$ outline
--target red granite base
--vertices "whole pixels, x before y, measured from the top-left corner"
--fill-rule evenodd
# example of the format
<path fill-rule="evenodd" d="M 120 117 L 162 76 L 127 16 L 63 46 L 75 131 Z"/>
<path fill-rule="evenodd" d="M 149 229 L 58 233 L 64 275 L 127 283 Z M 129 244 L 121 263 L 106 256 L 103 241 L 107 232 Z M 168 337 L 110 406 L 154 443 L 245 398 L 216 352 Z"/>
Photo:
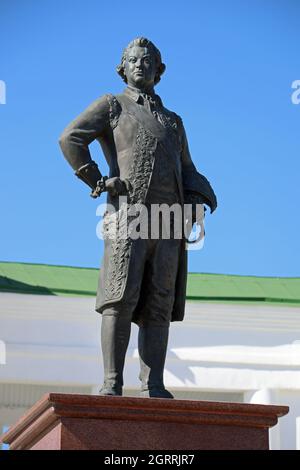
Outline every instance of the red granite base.
<path fill-rule="evenodd" d="M 2 441 L 9 444 L 11 449 L 54 450 L 60 449 L 87 450 L 244 450 L 268 450 L 268 429 L 276 424 L 279 417 L 288 413 L 288 407 L 278 406 L 256 405 L 197 401 L 152 399 L 61 394 L 50 394 L 43 397 L 18 423 L 2 436 Z"/>

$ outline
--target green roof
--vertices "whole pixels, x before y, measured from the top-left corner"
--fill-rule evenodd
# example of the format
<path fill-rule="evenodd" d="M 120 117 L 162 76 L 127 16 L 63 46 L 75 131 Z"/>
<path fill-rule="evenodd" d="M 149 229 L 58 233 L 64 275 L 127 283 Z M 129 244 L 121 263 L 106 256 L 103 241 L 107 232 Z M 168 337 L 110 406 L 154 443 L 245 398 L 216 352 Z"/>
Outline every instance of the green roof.
<path fill-rule="evenodd" d="M 187 300 L 225 302 L 273 302 L 294 305 L 300 305 L 300 278 L 264 277 L 197 273 L 188 273 Z M 95 296 L 98 282 L 98 269 L 37 264 L 6 262 L 0 262 L 0 292 L 79 296 Z"/>

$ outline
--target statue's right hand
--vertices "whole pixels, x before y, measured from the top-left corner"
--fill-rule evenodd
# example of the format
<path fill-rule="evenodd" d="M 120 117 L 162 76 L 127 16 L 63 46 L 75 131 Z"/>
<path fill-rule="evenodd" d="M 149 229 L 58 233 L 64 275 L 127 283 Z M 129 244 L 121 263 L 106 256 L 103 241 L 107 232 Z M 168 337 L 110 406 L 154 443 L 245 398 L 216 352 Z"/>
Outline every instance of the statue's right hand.
<path fill-rule="evenodd" d="M 114 177 L 106 180 L 105 185 L 106 190 L 108 191 L 111 196 L 115 196 L 119 195 L 126 194 L 127 190 L 127 188 L 125 182 L 123 181 L 118 177 Z"/>

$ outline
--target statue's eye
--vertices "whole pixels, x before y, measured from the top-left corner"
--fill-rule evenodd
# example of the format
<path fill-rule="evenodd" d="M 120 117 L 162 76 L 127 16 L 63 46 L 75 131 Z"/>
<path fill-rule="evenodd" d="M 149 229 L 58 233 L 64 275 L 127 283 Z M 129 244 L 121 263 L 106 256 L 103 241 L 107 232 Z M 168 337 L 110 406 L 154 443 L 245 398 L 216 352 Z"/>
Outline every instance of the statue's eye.
<path fill-rule="evenodd" d="M 130 59 L 129 57 L 129 62 L 135 63 L 136 62 L 136 58 L 135 57 L 131 57 Z"/>

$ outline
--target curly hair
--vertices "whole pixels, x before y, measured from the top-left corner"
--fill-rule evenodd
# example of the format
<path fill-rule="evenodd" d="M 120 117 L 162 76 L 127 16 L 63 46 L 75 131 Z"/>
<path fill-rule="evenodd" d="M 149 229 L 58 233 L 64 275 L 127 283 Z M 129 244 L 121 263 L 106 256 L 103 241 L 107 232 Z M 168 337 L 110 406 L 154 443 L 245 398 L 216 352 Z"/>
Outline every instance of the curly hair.
<path fill-rule="evenodd" d="M 146 38 L 142 37 L 138 37 L 131 41 L 128 45 L 124 50 L 121 61 L 121 64 L 117 66 L 116 70 L 126 84 L 127 80 L 125 73 L 125 64 L 127 53 L 132 47 L 136 46 L 143 47 L 147 47 L 154 54 L 156 63 L 156 68 L 157 68 L 155 77 L 154 82 L 155 86 L 160 80 L 161 76 L 164 72 L 166 68 L 165 64 L 162 61 L 160 52 L 156 46 L 152 42 Z"/>

